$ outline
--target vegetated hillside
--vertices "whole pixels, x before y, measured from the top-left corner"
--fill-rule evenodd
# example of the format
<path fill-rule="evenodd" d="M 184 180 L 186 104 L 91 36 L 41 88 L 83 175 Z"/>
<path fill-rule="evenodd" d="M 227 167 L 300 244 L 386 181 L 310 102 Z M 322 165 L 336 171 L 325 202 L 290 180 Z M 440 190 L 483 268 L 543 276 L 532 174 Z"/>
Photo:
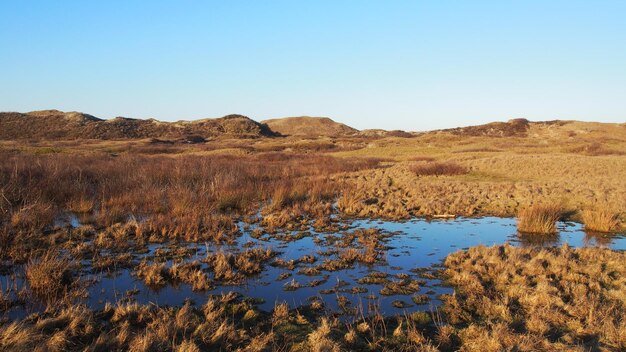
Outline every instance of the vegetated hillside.
<path fill-rule="evenodd" d="M 462 137 L 509 137 L 526 138 L 530 140 L 541 140 L 545 142 L 572 144 L 589 143 L 589 148 L 580 151 L 587 153 L 606 154 L 624 154 L 626 151 L 615 150 L 611 152 L 607 152 L 595 150 L 603 141 L 606 147 L 613 145 L 618 141 L 623 141 L 626 137 L 626 125 L 615 123 L 589 122 L 570 120 L 530 121 L 523 119 L 513 119 L 506 122 L 494 122 L 482 125 L 462 127 L 428 132 L 424 134 L 429 135 L 447 133 Z"/>
<path fill-rule="evenodd" d="M 459 135 L 468 136 L 485 136 L 508 137 L 514 136 L 521 137 L 526 136 L 531 123 L 525 119 L 513 119 L 506 122 L 494 122 L 482 125 L 455 128 L 443 130 L 444 131 Z"/>
<path fill-rule="evenodd" d="M 46 139 L 50 140 L 63 139 L 126 139 L 149 138 L 183 138 L 194 136 L 205 138 L 215 137 L 223 135 L 250 138 L 275 135 L 268 127 L 241 115 L 230 115 L 220 118 L 191 121 L 163 122 L 152 119 L 143 120 L 119 117 L 109 120 L 100 119 L 90 115 L 78 112 L 64 112 L 56 110 L 46 110 L 27 113 L 20 113 L 12 112 L 0 113 L 0 139 Z"/>
<path fill-rule="evenodd" d="M 267 125 L 271 130 L 286 136 L 300 136 L 317 137 L 321 136 L 328 137 L 337 137 L 358 134 L 358 130 L 344 124 L 336 122 L 329 118 L 323 117 L 313 117 L 304 116 L 300 117 L 292 117 L 273 119 L 262 121 L 262 123 Z"/>
<path fill-rule="evenodd" d="M 563 120 L 559 120 L 532 122 L 526 119 L 520 118 L 508 120 L 507 122 L 494 122 L 481 125 L 463 127 L 441 130 L 442 131 L 462 136 L 478 136 L 501 137 L 527 137 L 531 131 L 546 130 L 550 130 L 555 131 L 559 129 L 564 131 L 567 130 L 574 130 L 581 125 L 587 125 L 581 127 L 586 128 L 602 123 L 573 121 Z M 570 128 L 560 128 L 571 124 Z M 573 125 L 578 124 L 577 127 Z"/>
<path fill-rule="evenodd" d="M 367 129 L 359 132 L 359 135 L 364 137 L 379 138 L 391 137 L 410 138 L 417 136 L 420 133 L 413 132 L 413 133 L 400 130 L 391 130 L 391 131 L 380 129 Z"/>

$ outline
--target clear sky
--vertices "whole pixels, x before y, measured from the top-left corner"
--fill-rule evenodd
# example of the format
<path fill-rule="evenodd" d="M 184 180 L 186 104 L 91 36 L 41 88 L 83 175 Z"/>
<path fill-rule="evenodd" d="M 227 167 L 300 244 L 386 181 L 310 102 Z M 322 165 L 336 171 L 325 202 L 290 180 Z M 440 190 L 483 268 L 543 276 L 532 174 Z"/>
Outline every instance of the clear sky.
<path fill-rule="evenodd" d="M 52 1 L 0 0 L 0 111 L 27 111 L 52 108 L 87 112 L 102 118 L 121 116 L 167 120 L 206 118 L 239 113 L 257 120 L 288 116 L 327 116 L 355 127 L 416 130 L 452 127 L 523 117 L 533 120 L 569 119 L 626 122 L 626 1 L 585 0 L 455 1 L 330 0 L 326 1 L 157 1 L 116 1 L 106 0 Z"/>

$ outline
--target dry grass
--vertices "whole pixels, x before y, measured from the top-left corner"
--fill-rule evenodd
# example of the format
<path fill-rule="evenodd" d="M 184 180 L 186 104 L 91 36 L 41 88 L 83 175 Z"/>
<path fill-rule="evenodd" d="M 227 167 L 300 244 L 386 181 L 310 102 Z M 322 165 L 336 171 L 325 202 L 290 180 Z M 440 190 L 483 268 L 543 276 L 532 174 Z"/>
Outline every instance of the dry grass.
<path fill-rule="evenodd" d="M 573 249 L 567 246 L 552 249 L 516 248 L 507 245 L 491 247 L 477 247 L 450 255 L 445 262 L 450 283 L 455 286 L 455 294 L 444 297 L 444 312 L 449 323 L 463 328 L 453 333 L 460 340 L 457 348 L 461 350 L 472 350 L 479 347 L 483 350 L 508 350 L 512 348 L 519 350 L 606 350 L 617 351 L 626 349 L 626 331 L 623 323 L 626 316 L 626 293 L 625 268 L 622 264 L 626 258 L 626 254 L 605 249 L 589 248 Z"/>
<path fill-rule="evenodd" d="M 74 280 L 71 268 L 71 262 L 66 258 L 59 258 L 57 254 L 52 252 L 48 252 L 40 258 L 30 260 L 26 267 L 25 272 L 30 289 L 38 296 L 47 300 L 56 298 L 65 293 Z"/>
<path fill-rule="evenodd" d="M 410 171 L 414 173 L 418 176 L 446 176 L 462 175 L 468 173 L 468 169 L 463 166 L 452 162 L 416 162 L 409 166 Z"/>
<path fill-rule="evenodd" d="M 568 151 L 572 153 L 581 154 L 592 156 L 613 155 L 626 155 L 626 152 L 622 150 L 618 150 L 612 149 L 606 146 L 599 142 L 593 142 L 587 145 L 584 145 L 571 148 Z"/>
<path fill-rule="evenodd" d="M 55 244 L 45 233 L 59 230 L 55 221 L 69 212 L 78 214 L 98 232 L 98 245 L 109 247 L 123 247 L 131 237 L 140 243 L 179 240 L 190 242 L 232 243 L 239 232 L 234 220 L 238 216 L 256 214 L 261 207 L 268 218 L 278 216 L 281 221 L 270 223 L 273 228 L 287 225 L 297 219 L 315 222 L 320 227 L 332 226 L 328 220 L 338 189 L 338 181 L 331 178 L 334 174 L 378 166 L 379 160 L 338 158 L 321 155 L 317 156 L 269 153 L 253 156 L 183 156 L 173 157 L 160 155 L 152 156 L 131 153 L 114 156 L 102 153 L 72 154 L 63 153 L 36 155 L 20 151 L 1 149 L 0 154 L 0 244 L 4 250 L 0 254 L 3 258 L 18 261 L 28 260 L 32 251 Z M 129 144 L 116 146 L 122 154 L 133 148 Z M 63 236 L 53 241 L 66 240 Z"/>
<path fill-rule="evenodd" d="M 341 350 L 339 345 L 330 339 L 329 338 L 331 328 L 329 324 L 328 319 L 323 319 L 317 329 L 308 335 L 308 344 L 312 352 L 338 352 Z"/>
<path fill-rule="evenodd" d="M 238 285 L 244 282 L 246 277 L 258 274 L 263 270 L 263 266 L 279 253 L 267 248 L 251 248 L 239 253 L 230 253 L 222 251 L 214 252 L 209 252 L 204 260 L 206 267 L 198 260 L 190 261 L 183 261 L 187 253 L 182 253 L 175 263 L 169 266 L 157 261 L 151 263 L 147 258 L 141 261 L 134 271 L 134 275 L 142 279 L 147 286 L 157 290 L 168 284 L 176 286 L 181 283 L 190 285 L 193 291 L 201 291 L 213 289 L 213 281 L 208 274 L 213 273 L 212 277 L 221 284 L 230 285 Z"/>
<path fill-rule="evenodd" d="M 384 169 L 364 171 L 349 175 L 338 202 L 339 209 L 346 214 L 362 217 L 381 217 L 394 219 L 449 214 L 468 216 L 493 215 L 498 216 L 515 216 L 525 204 L 559 202 L 569 210 L 579 210 L 594 207 L 599 201 L 620 213 L 620 223 L 624 222 L 626 203 L 626 188 L 620 180 L 626 177 L 626 158 L 619 156 L 595 157 L 549 154 L 515 154 L 508 152 L 493 156 L 481 156 L 462 163 L 472 170 L 471 174 L 446 177 L 417 177 L 408 167 L 412 164 L 403 162 Z"/>
<path fill-rule="evenodd" d="M 520 232 L 532 234 L 553 234 L 557 232 L 556 223 L 561 217 L 563 211 L 561 206 L 554 204 L 538 204 L 522 209 L 518 214 L 518 222 L 517 227 Z"/>
<path fill-rule="evenodd" d="M 573 249 L 567 246 L 549 249 L 504 247 L 476 247 L 450 255 L 445 262 L 448 281 L 455 289 L 455 294 L 442 296 L 443 306 L 433 313 L 421 312 L 386 319 L 377 314 L 345 322 L 324 314 L 318 301 L 312 302 L 311 311 L 290 310 L 286 303 L 277 303 L 272 313 L 259 312 L 248 301 L 239 299 L 235 294 L 211 296 L 203 306 L 196 308 L 189 304 L 176 308 L 131 304 L 108 305 L 101 311 L 92 311 L 80 305 L 44 314 L 36 314 L 22 321 L 0 325 L 0 346 L 8 350 L 161 350 L 166 351 L 189 350 L 232 350 L 253 351 L 276 350 L 328 351 L 351 350 L 444 351 L 560 350 L 577 351 L 599 350 L 616 351 L 626 349 L 626 333 L 623 322 L 626 317 L 626 270 L 623 265 L 626 254 L 605 249 L 591 248 Z M 170 269 L 170 276 L 183 275 L 185 268 Z"/>
<path fill-rule="evenodd" d="M 266 263 L 312 275 L 381 262 L 385 257 L 385 234 L 363 231 L 340 231 L 334 216 L 334 201 L 340 213 L 357 216 L 398 218 L 452 214 L 465 215 L 512 215 L 525 213 L 533 232 L 553 232 L 555 211 L 523 210 L 524 204 L 561 204 L 565 209 L 580 210 L 588 230 L 623 228 L 626 205 L 626 158 L 618 152 L 626 145 L 624 134 L 607 125 L 565 124 L 530 125 L 524 133 L 505 138 L 488 136 L 502 132 L 498 124 L 471 134 L 428 133 L 412 138 L 351 138 L 328 140 L 265 139 L 261 140 L 216 140 L 192 146 L 131 142 L 1 142 L 0 147 L 0 258 L 9 272 L 18 274 L 25 262 L 27 289 L 0 294 L 0 306 L 12 305 L 16 295 L 30 304 L 30 294 L 53 298 L 77 291 L 70 262 L 56 254 L 59 249 L 77 261 L 92 260 L 92 269 L 113 271 L 126 266 L 147 283 L 156 286 L 186 284 L 198 291 L 212 289 L 213 285 L 238 284 L 262 271 Z M 450 256 L 447 271 L 457 294 L 445 299 L 441 311 L 394 317 L 359 317 L 345 323 L 325 314 L 323 304 L 317 298 L 298 312 L 278 305 L 274 312 L 259 312 L 251 302 L 232 295 L 210 297 L 203 307 L 159 307 L 152 305 L 122 304 L 97 311 L 68 304 L 50 304 L 54 309 L 0 325 L 0 349 L 13 350 L 362 350 L 430 351 L 435 350 L 624 350 L 624 255 L 603 250 L 537 250 L 500 247 L 493 249 L 473 249 Z M 194 262 L 185 250 L 155 251 L 155 257 L 137 265 L 135 253 L 145 253 L 147 243 L 180 242 L 235 243 L 241 234 L 237 225 L 240 219 L 260 226 L 252 237 L 288 241 L 299 237 L 309 225 L 342 234 L 324 236 L 325 246 L 337 248 L 326 258 L 305 257 L 288 261 L 274 258 L 275 253 L 267 248 L 252 248 L 236 253 L 211 250 L 204 261 Z M 381 285 L 384 294 L 412 294 L 415 303 L 425 303 L 424 295 L 415 294 L 423 283 L 404 276 L 373 273 L 358 282 Z M 54 224 L 68 212 L 80 213 L 84 225 L 76 229 Z M 358 311 L 336 286 L 337 301 L 347 312 Z M 319 285 L 325 281 L 293 282 L 288 287 Z M 610 136 L 599 148 L 592 143 Z M 51 248 L 50 254 L 42 255 L 42 248 Z"/>
<path fill-rule="evenodd" d="M 563 206 L 572 211 L 590 208 L 599 203 L 605 204 L 618 212 L 620 224 L 626 223 L 626 184 L 620 180 L 626 179 L 626 156 L 609 151 L 626 150 L 626 130 L 621 125 L 574 122 L 560 123 L 531 124 L 525 136 L 501 137 L 457 135 L 443 132 L 424 133 L 413 139 L 382 139 L 368 144 L 368 148 L 336 153 L 341 156 L 372 156 L 389 158 L 397 161 L 389 168 L 363 171 L 349 175 L 338 204 L 340 211 L 359 217 L 382 217 L 394 219 L 449 214 L 467 216 L 493 215 L 498 216 L 515 216 L 525 204 L 562 202 Z M 447 177 L 418 177 L 411 169 L 412 164 L 427 165 L 429 159 L 412 161 L 416 154 L 444 163 L 449 162 L 465 166 L 471 173 Z M 572 153 L 568 150 L 598 144 L 602 146 L 593 153 L 583 152 Z"/>
<path fill-rule="evenodd" d="M 618 231 L 620 223 L 618 213 L 606 207 L 601 207 L 599 208 L 582 210 L 582 220 L 585 226 L 585 230 L 596 232 L 603 232 L 608 233 Z"/>

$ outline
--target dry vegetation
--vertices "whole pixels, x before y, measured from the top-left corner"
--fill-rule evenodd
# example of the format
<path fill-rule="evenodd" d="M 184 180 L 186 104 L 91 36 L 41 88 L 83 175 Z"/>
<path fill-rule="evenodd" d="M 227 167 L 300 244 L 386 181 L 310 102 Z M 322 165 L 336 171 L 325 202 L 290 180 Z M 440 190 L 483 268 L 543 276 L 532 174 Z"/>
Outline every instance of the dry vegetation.
<path fill-rule="evenodd" d="M 618 351 L 626 349 L 626 268 L 623 264 L 626 259 L 626 254 L 603 249 L 591 248 L 572 249 L 566 246 L 558 248 L 542 249 L 516 248 L 506 245 L 494 247 L 477 247 L 450 255 L 445 262 L 450 283 L 455 286 L 455 295 L 446 296 L 443 311 L 450 324 L 468 326 L 453 334 L 461 350 L 475 350 L 479 348 L 485 351 L 516 350 L 523 351 L 550 350 L 593 351 L 597 350 Z"/>
<path fill-rule="evenodd" d="M 561 219 L 563 211 L 561 206 L 554 204 L 538 204 L 522 209 L 518 214 L 518 221 L 517 228 L 522 233 L 546 235 L 557 233 L 556 222 Z"/>
<path fill-rule="evenodd" d="M 501 132 L 505 125 L 483 126 L 479 129 L 448 131 L 425 133 L 413 138 L 389 138 L 371 141 L 366 148 L 334 152 L 338 156 L 365 156 L 391 159 L 395 161 L 387 168 L 352 173 L 347 176 L 347 185 L 338 202 L 339 210 L 353 216 L 404 219 L 416 216 L 458 215 L 463 216 L 493 215 L 514 217 L 529 204 L 544 203 L 560 204 L 571 219 L 581 222 L 582 210 L 603 207 L 611 209 L 618 224 L 612 231 L 626 231 L 626 184 L 622 180 L 626 179 L 626 129 L 621 125 L 561 121 L 557 123 L 531 124 L 523 128 L 523 133 Z M 513 131 L 523 124 L 515 122 Z M 576 148 L 587 148 L 588 152 L 581 152 Z"/>
<path fill-rule="evenodd" d="M 431 313 L 420 312 L 388 318 L 378 315 L 356 318 L 350 321 L 341 321 L 322 312 L 318 302 L 292 311 L 285 303 L 278 303 L 272 313 L 258 311 L 250 301 L 234 294 L 211 296 L 199 308 L 187 304 L 178 308 L 159 307 L 152 305 L 125 304 L 109 305 L 99 312 L 78 305 L 31 316 L 23 321 L 6 323 L 0 327 L 0 347 L 11 350 L 70 350 L 193 351 L 206 350 L 279 351 L 391 350 L 404 351 L 522 351 L 555 350 L 582 351 L 595 350 L 618 351 L 626 348 L 626 333 L 624 322 L 626 315 L 626 270 L 623 265 L 626 254 L 605 249 L 591 248 L 573 249 L 567 246 L 547 249 L 504 247 L 476 247 L 450 255 L 445 261 L 447 281 L 455 287 L 455 294 L 442 296 L 443 306 Z"/>
<path fill-rule="evenodd" d="M 36 294 L 46 299 L 52 299 L 62 294 L 67 292 L 68 288 L 73 282 L 73 276 L 71 268 L 71 264 L 69 260 L 65 258 L 59 258 L 55 253 L 49 252 L 39 258 L 30 260 L 25 269 L 25 273 L 31 290 Z"/>
<path fill-rule="evenodd" d="M 595 209 L 585 209 L 582 213 L 582 220 L 585 225 L 586 230 L 594 232 L 599 232 L 610 233 L 618 230 L 620 226 L 619 217 L 618 213 L 606 207 L 603 207 Z"/>
<path fill-rule="evenodd" d="M 324 273 L 385 262 L 387 233 L 361 229 L 347 231 L 334 215 L 402 219 L 418 216 L 490 215 L 519 216 L 519 231 L 544 234 L 555 233 L 555 221 L 562 216 L 583 222 L 589 232 L 620 232 L 626 229 L 626 128 L 621 125 L 556 122 L 537 124 L 516 120 L 506 123 L 397 137 L 354 135 L 329 138 L 179 139 L 108 141 L 0 142 L 0 272 L 8 283 L 0 282 L 0 309 L 2 313 L 17 305 L 43 305 L 43 309 L 22 319 L 0 319 L 0 350 L 70 350 L 195 351 L 199 350 L 282 351 L 385 350 L 411 351 L 590 350 L 622 350 L 626 349 L 624 254 L 602 249 L 518 249 L 507 246 L 488 248 L 480 247 L 456 253 L 446 260 L 447 276 L 457 293 L 445 297 L 439 310 L 392 317 L 358 315 L 360 308 L 349 301 L 339 283 L 325 293 L 335 294 L 341 310 L 352 312 L 350 321 L 339 320 L 318 300 L 294 310 L 281 303 L 271 312 L 259 311 L 251 300 L 233 294 L 210 297 L 198 306 L 166 307 L 119 302 L 96 311 L 84 305 L 84 272 L 113 273 L 123 268 L 150 287 L 189 285 L 193 291 L 206 291 L 221 285 L 240 285 L 269 265 L 286 270 L 314 277 L 308 282 L 293 277 L 283 288 L 289 290 L 318 286 L 327 280 Z M 304 237 L 310 228 L 334 233 L 313 241 L 333 251 L 304 254 L 293 261 L 277 257 L 279 249 L 251 245 L 236 253 L 218 249 L 192 260 L 188 248 L 176 245 L 182 242 L 215 247 L 235 243 L 241 238 L 240 226 L 256 226 L 249 236 L 261 240 L 269 238 L 285 242 Z M 407 295 L 406 300 L 422 306 L 429 298 L 419 292 L 424 283 L 407 275 L 371 272 L 358 283 L 380 285 L 380 295 Z M 148 244 L 171 244 L 147 255 Z M 67 222 L 74 215 L 81 221 L 77 228 Z M 397 298 L 393 306 L 406 307 L 409 303 Z M 354 285 L 353 292 L 367 289 Z"/>
<path fill-rule="evenodd" d="M 341 159 L 325 156 L 308 156 L 269 154 L 253 157 L 227 157 L 223 156 L 179 157 L 128 155 L 34 155 L 18 152 L 12 153 L 2 152 L 0 156 L 0 242 L 3 258 L 20 262 L 28 258 L 30 252 L 52 239 L 40 235 L 54 229 L 55 221 L 69 212 L 81 214 L 99 233 L 95 239 L 105 245 L 133 238 L 137 241 L 160 242 L 173 239 L 196 242 L 227 242 L 237 235 L 238 229 L 234 222 L 237 216 L 256 213 L 261 207 L 269 220 L 282 216 L 282 221 L 278 225 L 301 219 L 324 219 L 330 215 L 330 204 L 339 191 L 338 184 L 330 179 L 333 174 L 378 166 L 378 161 L 366 159 Z"/>
<path fill-rule="evenodd" d="M 446 175 L 450 176 L 457 175 L 462 175 L 468 173 L 468 170 L 464 167 L 458 164 L 451 162 L 432 162 L 429 161 L 425 162 L 417 162 L 409 166 L 409 169 L 418 176 L 442 176 Z"/>

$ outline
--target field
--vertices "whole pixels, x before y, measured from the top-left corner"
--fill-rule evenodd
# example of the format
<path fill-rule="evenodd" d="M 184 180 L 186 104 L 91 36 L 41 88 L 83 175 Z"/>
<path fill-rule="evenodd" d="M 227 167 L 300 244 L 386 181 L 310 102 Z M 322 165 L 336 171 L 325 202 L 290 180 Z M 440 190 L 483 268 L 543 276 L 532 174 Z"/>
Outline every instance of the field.
<path fill-rule="evenodd" d="M 68 350 L 197 351 L 201 350 L 282 351 L 394 350 L 406 351 L 597 350 L 617 351 L 626 349 L 626 278 L 624 253 L 613 248 L 626 229 L 626 125 L 560 121 L 536 123 L 515 120 L 505 123 L 420 133 L 360 131 L 328 136 L 219 136 L 201 140 L 173 138 L 85 139 L 17 139 L 0 141 L 0 350 Z M 411 250 L 402 248 L 405 235 L 375 222 L 408 226 L 403 221 L 418 218 L 444 226 L 457 217 L 476 219 L 489 216 L 517 219 L 520 243 L 473 247 L 460 242 L 440 261 L 435 254 L 427 268 L 411 261 Z M 578 226 L 599 245 L 580 248 L 549 242 L 567 226 Z M 252 291 L 264 291 L 264 297 L 293 297 L 262 302 Z M 130 284 L 121 291 L 106 285 L 123 282 Z M 396 264 L 403 257 L 407 266 Z"/>

